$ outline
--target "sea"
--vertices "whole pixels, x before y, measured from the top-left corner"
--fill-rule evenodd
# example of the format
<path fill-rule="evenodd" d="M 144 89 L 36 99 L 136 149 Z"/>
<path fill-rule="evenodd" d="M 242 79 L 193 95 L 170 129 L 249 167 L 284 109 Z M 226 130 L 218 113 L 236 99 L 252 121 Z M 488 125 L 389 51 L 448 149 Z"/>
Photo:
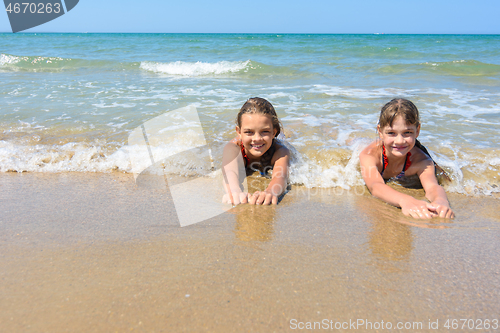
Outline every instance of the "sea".
<path fill-rule="evenodd" d="M 211 169 L 219 167 L 224 145 L 235 136 L 235 117 L 242 106 L 249 97 L 264 97 L 274 105 L 284 129 L 284 139 L 292 148 L 291 183 L 309 188 L 350 188 L 363 185 L 359 167 L 358 153 L 377 137 L 376 128 L 380 108 L 393 98 L 407 98 L 414 102 L 420 111 L 422 127 L 419 139 L 427 147 L 435 161 L 448 172 L 452 180 L 444 185 L 447 191 L 474 196 L 498 196 L 500 189 L 500 35 L 272 34 L 141 34 L 101 33 L 0 33 L 0 172 L 83 173 L 133 172 L 131 135 L 168 113 L 180 121 L 164 125 L 163 129 L 170 141 L 154 146 L 176 162 L 162 164 L 165 172 L 187 177 L 204 176 Z M 195 146 L 210 152 L 212 166 L 206 167 L 200 154 L 181 154 Z M 198 116 L 195 121 L 182 118 L 185 110 L 195 110 Z M 196 142 L 201 127 L 205 140 L 202 145 Z"/>

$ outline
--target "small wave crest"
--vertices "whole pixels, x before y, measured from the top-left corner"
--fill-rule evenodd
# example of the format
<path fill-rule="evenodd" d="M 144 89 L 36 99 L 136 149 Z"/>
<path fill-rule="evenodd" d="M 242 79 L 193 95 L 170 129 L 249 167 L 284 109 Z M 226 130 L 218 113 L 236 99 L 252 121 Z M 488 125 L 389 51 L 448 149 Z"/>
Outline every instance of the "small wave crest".
<path fill-rule="evenodd" d="M 234 62 L 226 61 L 222 61 L 214 63 L 202 62 L 187 62 L 179 61 L 166 63 L 145 61 L 140 63 L 140 68 L 147 71 L 176 76 L 184 76 L 188 77 L 203 76 L 218 75 L 236 73 L 242 71 L 248 71 L 251 67 L 251 60 L 239 61 Z"/>
<path fill-rule="evenodd" d="M 242 75 L 246 76 L 259 75 L 268 75 L 272 74 L 284 76 L 300 75 L 298 71 L 285 66 L 273 66 L 249 60 L 244 61 L 192 62 L 177 61 L 173 62 L 154 62 L 150 61 L 134 62 L 121 62 L 110 60 L 102 60 L 36 56 L 20 56 L 2 53 L 0 56 L 0 71 L 11 71 L 16 72 L 20 71 L 33 72 L 50 72 L 73 71 L 82 69 L 89 70 L 108 71 L 135 70 L 139 69 L 145 71 L 175 77 L 203 77 L 231 75 Z"/>
<path fill-rule="evenodd" d="M 430 72 L 438 74 L 457 76 L 496 76 L 500 74 L 500 65 L 485 63 L 474 60 L 454 60 L 456 61 L 440 62 L 429 62 L 414 64 L 400 64 L 382 67 L 379 71 L 383 73 L 389 73 L 393 74 L 397 73 L 414 72 Z"/>
<path fill-rule="evenodd" d="M 441 72 L 445 74 L 457 76 L 494 76 L 500 74 L 500 65 L 484 63 L 479 61 L 473 60 L 455 60 L 457 61 L 443 62 L 427 62 L 422 64 L 427 70 L 431 70 Z"/>
<path fill-rule="evenodd" d="M 114 69 L 129 65 L 133 67 L 135 64 L 120 63 L 112 61 L 100 60 L 90 60 L 54 57 L 32 56 L 19 56 L 1 53 L 0 56 L 0 70 L 7 71 L 47 72 L 54 72 L 70 70 L 76 70 L 82 68 Z"/>

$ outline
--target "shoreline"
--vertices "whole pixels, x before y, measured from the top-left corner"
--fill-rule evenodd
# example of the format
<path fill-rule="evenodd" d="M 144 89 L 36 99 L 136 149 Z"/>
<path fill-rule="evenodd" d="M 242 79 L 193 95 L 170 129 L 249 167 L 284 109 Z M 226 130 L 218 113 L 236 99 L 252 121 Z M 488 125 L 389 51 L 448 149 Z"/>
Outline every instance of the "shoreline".
<path fill-rule="evenodd" d="M 499 204 L 496 198 L 475 198 L 452 194 L 448 196 L 458 216 L 453 220 L 435 219 L 423 222 L 404 217 L 400 211 L 368 195 L 313 193 L 294 186 L 278 206 L 268 207 L 243 205 L 203 222 L 180 228 L 168 188 L 143 188 L 136 186 L 130 174 L 2 174 L 0 178 L 2 207 L 6 207 L 1 219 L 1 286 L 0 321 L 5 331 L 42 332 L 67 331 L 75 332 L 136 330 L 152 332 L 173 331 L 290 331 L 292 322 L 320 322 L 325 319 L 342 322 L 360 319 L 376 322 L 423 322 L 422 331 L 436 331 L 428 328 L 429 322 L 439 320 L 439 331 L 446 331 L 443 325 L 446 319 L 494 319 L 500 309 L 496 296 L 500 281 L 498 239 L 500 232 Z"/>

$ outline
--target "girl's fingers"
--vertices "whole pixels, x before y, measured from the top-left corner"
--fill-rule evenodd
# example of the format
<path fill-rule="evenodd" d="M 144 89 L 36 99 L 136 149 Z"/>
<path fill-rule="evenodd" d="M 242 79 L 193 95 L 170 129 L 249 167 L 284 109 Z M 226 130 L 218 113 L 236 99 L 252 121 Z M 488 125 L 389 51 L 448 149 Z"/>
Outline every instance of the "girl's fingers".
<path fill-rule="evenodd" d="M 267 193 L 266 196 L 264 203 L 264 205 L 269 205 L 271 204 L 273 199 L 273 195 L 271 193 Z"/>
<path fill-rule="evenodd" d="M 259 204 L 259 205 L 264 203 L 266 199 L 267 193 L 265 192 L 260 192 L 260 194 L 257 200 L 257 204 Z"/>
<path fill-rule="evenodd" d="M 222 199 L 222 203 L 227 204 L 233 204 L 235 205 L 239 203 L 235 202 L 231 202 L 230 198 L 228 194 L 225 194 Z"/>
<path fill-rule="evenodd" d="M 259 192 L 255 192 L 254 194 L 249 196 L 248 201 L 248 203 L 253 205 L 256 204 L 257 196 L 255 195 Z"/>
<path fill-rule="evenodd" d="M 278 197 L 276 196 L 272 196 L 272 204 L 275 205 L 278 203 Z"/>
<path fill-rule="evenodd" d="M 453 218 L 454 216 L 454 214 L 450 207 L 443 206 L 439 205 L 437 206 L 438 216 L 441 218 Z"/>
<path fill-rule="evenodd" d="M 426 206 L 427 210 L 432 211 L 438 213 L 439 205 L 437 206 L 435 206 L 429 203 L 427 203 Z"/>
<path fill-rule="evenodd" d="M 256 191 L 252 196 L 251 198 L 252 204 L 260 205 L 265 200 L 262 197 L 263 192 Z"/>
<path fill-rule="evenodd" d="M 420 207 L 415 210 L 418 216 L 418 218 L 422 219 L 426 218 L 426 215 L 424 210 L 423 207 Z"/>
<path fill-rule="evenodd" d="M 436 208 L 438 215 L 438 217 L 443 218 L 445 218 L 448 213 L 448 208 L 440 205 L 437 205 Z"/>
<path fill-rule="evenodd" d="M 268 205 L 272 203 L 277 203 L 277 198 L 275 197 L 271 194 L 266 192 L 261 191 L 263 192 L 256 191 L 253 195 L 248 195 L 248 202 L 249 204 L 262 205 Z M 245 202 L 243 198 L 242 203 L 246 203 Z"/>
<path fill-rule="evenodd" d="M 430 219 L 434 216 L 437 216 L 439 213 L 436 207 L 431 205 L 428 205 L 421 207 L 422 210 L 426 219 Z"/>
<path fill-rule="evenodd" d="M 420 207 L 420 210 L 419 208 L 413 209 L 411 209 L 408 211 L 410 216 L 417 219 L 428 219 L 432 218 L 432 216 L 433 212 L 429 211 L 426 207 Z"/>
<path fill-rule="evenodd" d="M 410 209 L 406 212 L 408 213 L 407 216 L 410 216 L 414 218 L 418 218 L 418 216 L 417 212 L 413 209 Z"/>

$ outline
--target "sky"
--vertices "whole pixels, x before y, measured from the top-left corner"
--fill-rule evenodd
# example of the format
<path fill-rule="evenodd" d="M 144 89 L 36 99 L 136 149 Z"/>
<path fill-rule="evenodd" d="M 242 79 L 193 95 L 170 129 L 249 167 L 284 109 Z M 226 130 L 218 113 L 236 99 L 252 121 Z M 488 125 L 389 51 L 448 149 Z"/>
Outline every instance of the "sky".
<path fill-rule="evenodd" d="M 242 1 L 216 0 L 212 1 L 202 0 L 147 0 L 143 1 L 121 0 L 81 0 L 73 10 L 54 20 L 30 29 L 24 32 L 103 32 L 174 33 L 376 33 L 417 34 L 500 34 L 500 0 L 342 0 L 265 0 Z M 12 32 L 6 11 L 0 14 L 0 32 Z"/>

